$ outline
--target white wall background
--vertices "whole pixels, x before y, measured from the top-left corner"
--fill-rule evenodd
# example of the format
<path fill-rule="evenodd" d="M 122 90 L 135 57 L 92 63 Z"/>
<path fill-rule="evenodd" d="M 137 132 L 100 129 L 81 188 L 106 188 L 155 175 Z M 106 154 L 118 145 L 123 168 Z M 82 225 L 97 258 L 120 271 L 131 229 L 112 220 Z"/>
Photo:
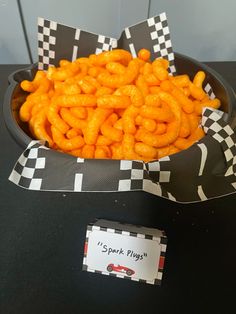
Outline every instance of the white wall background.
<path fill-rule="evenodd" d="M 165 11 L 168 17 L 172 42 L 174 50 L 190 56 L 202 61 L 236 60 L 236 0 L 226 0 L 222 1 L 212 0 L 200 0 L 196 1 L 186 0 L 69 0 L 65 1 L 55 0 L 19 0 L 21 6 L 33 60 L 37 62 L 37 17 L 40 16 L 72 26 L 82 28 L 89 31 L 106 35 L 118 38 L 123 28 Z M 17 4 L 17 0 L 0 0 L 0 63 L 30 63 L 18 8 Z"/>
<path fill-rule="evenodd" d="M 207 61 L 236 60 L 236 0 L 225 0 L 221 1 L 213 0 L 200 0 L 196 1 L 190 0 L 150 0 L 150 4 L 149 17 L 153 16 L 165 11 L 167 14 L 171 37 L 174 50 L 183 53 L 199 60 L 200 61 Z"/>
<path fill-rule="evenodd" d="M 37 61 L 37 18 L 39 16 L 65 24 L 71 26 L 81 28 L 88 31 L 105 35 L 112 37 L 119 38 L 122 29 L 127 26 L 134 24 L 148 17 L 149 0 L 69 0 L 65 1 L 55 0 L 20 0 L 27 35 L 34 61 Z M 30 63 L 25 44 L 17 4 L 17 0 L 0 0 L 0 63 Z"/>
<path fill-rule="evenodd" d="M 29 59 L 23 32 L 19 13 L 16 0 L 0 0 L 0 64 L 7 63 L 29 63 Z"/>

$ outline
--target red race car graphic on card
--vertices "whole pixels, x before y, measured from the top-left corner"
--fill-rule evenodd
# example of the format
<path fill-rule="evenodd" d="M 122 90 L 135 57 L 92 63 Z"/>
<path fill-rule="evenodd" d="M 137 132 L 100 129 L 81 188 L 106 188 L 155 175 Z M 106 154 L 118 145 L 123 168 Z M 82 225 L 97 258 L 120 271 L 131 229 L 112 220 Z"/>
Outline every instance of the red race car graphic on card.
<path fill-rule="evenodd" d="M 107 267 L 107 271 L 109 272 L 116 271 L 114 272 L 126 273 L 126 275 L 131 276 L 136 273 L 135 272 L 135 271 L 125 266 L 120 265 L 116 265 L 112 263 L 110 263 Z"/>

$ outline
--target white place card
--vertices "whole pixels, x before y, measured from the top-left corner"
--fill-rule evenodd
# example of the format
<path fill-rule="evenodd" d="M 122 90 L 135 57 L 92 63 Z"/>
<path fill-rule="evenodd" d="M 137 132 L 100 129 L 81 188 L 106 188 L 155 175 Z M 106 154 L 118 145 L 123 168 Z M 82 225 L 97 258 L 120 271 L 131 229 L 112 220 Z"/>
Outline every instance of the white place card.
<path fill-rule="evenodd" d="M 101 274 L 143 282 L 151 284 L 161 284 L 166 249 L 167 239 L 163 231 L 157 229 L 138 226 L 100 219 L 93 224 L 87 226 L 86 238 L 84 251 L 83 270 Z"/>

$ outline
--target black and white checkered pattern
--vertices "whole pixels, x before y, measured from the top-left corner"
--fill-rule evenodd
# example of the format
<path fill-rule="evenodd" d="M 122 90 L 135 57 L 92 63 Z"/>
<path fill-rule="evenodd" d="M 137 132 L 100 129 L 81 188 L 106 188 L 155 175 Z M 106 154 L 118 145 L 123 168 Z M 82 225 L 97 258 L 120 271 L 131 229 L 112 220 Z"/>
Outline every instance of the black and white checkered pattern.
<path fill-rule="evenodd" d="M 38 18 L 38 58 L 39 58 L 38 62 L 38 66 L 39 70 L 45 70 L 50 66 L 54 65 L 55 53 L 55 48 L 56 40 L 55 33 L 57 29 L 57 23 L 53 21 L 49 21 L 42 18 Z"/>
<path fill-rule="evenodd" d="M 29 146 L 29 149 L 24 152 L 18 160 L 17 164 L 16 165 L 9 178 L 10 180 L 15 182 L 17 184 L 25 188 L 35 190 L 41 190 L 42 178 L 38 177 L 37 176 L 37 170 L 41 169 L 41 170 L 45 168 L 46 157 L 40 157 L 38 148 L 39 146 L 38 142 L 34 141 L 32 141 Z M 47 149 L 45 146 L 41 145 L 40 146 L 43 150 Z"/>
<path fill-rule="evenodd" d="M 117 47 L 117 41 L 116 39 L 107 37 L 103 35 L 98 35 L 98 42 L 97 47 L 95 53 L 98 54 L 104 51 L 109 51 Z"/>
<path fill-rule="evenodd" d="M 147 20 L 147 23 L 150 29 L 150 34 L 152 42 L 154 52 L 157 58 L 159 57 L 161 58 L 165 58 L 170 61 L 169 62 L 170 64 L 169 71 L 172 75 L 173 74 L 177 71 L 174 65 L 174 55 L 171 42 L 169 29 L 167 19 L 166 13 L 162 13 L 156 17 L 152 17 Z"/>
<path fill-rule="evenodd" d="M 152 55 L 152 59 L 160 57 L 166 58 L 170 62 L 169 70 L 170 74 L 174 74 L 176 72 L 174 64 L 174 54 L 172 48 L 166 14 L 163 13 L 158 16 L 154 17 L 125 29 L 118 40 L 114 38 L 87 32 L 81 29 L 68 26 L 41 18 L 38 19 L 38 51 L 39 59 L 38 68 L 45 71 L 50 65 L 58 66 L 60 59 L 66 59 L 74 61 L 77 58 L 87 56 L 94 53 L 96 54 L 116 48 L 120 48 L 128 50 L 132 53 L 133 57 L 137 57 L 137 53 L 142 47 L 150 50 Z M 142 40 L 139 39 L 141 35 Z"/>
<path fill-rule="evenodd" d="M 208 133 L 210 135 L 220 143 L 224 152 L 225 158 L 226 161 L 228 166 L 227 175 L 229 175 L 236 171 L 236 167 L 236 136 L 234 132 L 228 124 L 226 124 L 216 112 L 208 108 L 205 108 L 203 116 L 203 123 L 204 131 Z"/>
<path fill-rule="evenodd" d="M 120 224 L 120 228 L 109 228 L 101 225 L 97 225 L 89 224 L 86 231 L 86 236 L 84 250 L 84 256 L 83 261 L 82 270 L 95 273 L 112 276 L 113 277 L 122 278 L 134 281 L 138 281 L 144 283 L 152 284 L 157 285 L 161 285 L 163 273 L 163 268 L 165 257 L 167 246 L 167 237 L 163 231 L 160 232 L 161 234 L 160 238 L 150 234 L 144 234 L 139 232 L 141 226 L 137 226 L 137 232 L 133 232 L 124 230 L 123 231 L 121 226 L 125 224 Z M 147 280 L 139 279 L 120 274 L 108 273 L 107 271 L 103 271 L 92 269 L 87 265 L 87 253 L 89 242 L 90 233 L 96 230 L 111 233 L 115 233 L 126 236 L 129 236 L 156 241 L 160 244 L 161 248 L 160 254 L 160 258 L 157 271 L 157 277 L 152 280 Z"/>
<path fill-rule="evenodd" d="M 208 95 L 210 99 L 214 99 L 216 97 L 210 84 L 208 82 L 204 88 L 205 91 Z"/>
<path fill-rule="evenodd" d="M 146 168 L 145 163 L 137 161 L 127 160 L 121 160 L 120 163 L 120 170 L 121 172 L 126 174 L 125 178 L 120 180 L 119 179 L 118 191 L 137 190 L 142 190 L 143 186 L 143 181 L 146 177 L 147 179 Z"/>

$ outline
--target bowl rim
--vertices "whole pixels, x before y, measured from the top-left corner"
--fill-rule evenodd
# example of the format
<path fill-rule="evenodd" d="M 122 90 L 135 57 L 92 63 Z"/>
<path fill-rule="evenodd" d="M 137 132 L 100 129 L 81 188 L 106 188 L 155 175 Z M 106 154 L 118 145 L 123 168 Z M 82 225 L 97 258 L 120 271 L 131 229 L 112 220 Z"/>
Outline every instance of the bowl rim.
<path fill-rule="evenodd" d="M 30 72 L 34 69 L 37 69 L 37 62 L 25 67 L 17 70 L 10 74 L 8 78 L 9 85 L 6 91 L 4 96 L 3 107 L 3 114 L 4 120 L 6 127 L 15 140 L 21 147 L 26 148 L 33 139 L 25 133 L 16 121 L 14 116 L 13 111 L 10 105 L 13 93 L 15 89 L 20 83 L 15 79 L 16 74 L 23 72 Z M 231 126 L 234 130 L 236 127 L 236 96 L 234 91 L 230 84 L 216 71 L 207 65 L 183 54 L 175 52 L 174 55 L 178 59 L 184 59 L 189 61 L 200 67 L 214 76 L 220 83 L 224 88 L 227 94 L 227 98 L 231 100 L 232 104 L 229 108 L 229 112 L 225 115 L 225 119 L 227 123 L 231 123 Z M 235 113 L 233 109 L 233 108 L 235 108 Z"/>

